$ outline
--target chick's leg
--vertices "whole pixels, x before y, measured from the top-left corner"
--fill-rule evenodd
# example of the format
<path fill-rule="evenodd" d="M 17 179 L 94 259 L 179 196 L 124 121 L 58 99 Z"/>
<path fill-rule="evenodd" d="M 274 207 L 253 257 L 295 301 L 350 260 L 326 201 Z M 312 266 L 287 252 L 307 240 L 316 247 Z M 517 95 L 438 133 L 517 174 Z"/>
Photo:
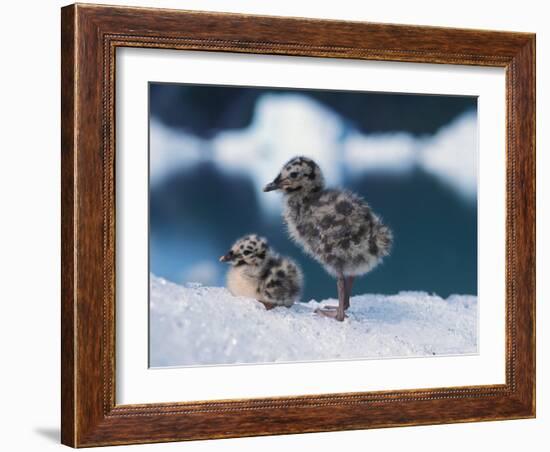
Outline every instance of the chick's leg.
<path fill-rule="evenodd" d="M 347 299 L 346 282 L 345 278 L 343 276 L 339 277 L 337 282 L 338 294 L 339 303 L 336 312 L 336 320 L 343 321 L 345 317 L 346 301 L 349 306 L 349 296 Z"/>

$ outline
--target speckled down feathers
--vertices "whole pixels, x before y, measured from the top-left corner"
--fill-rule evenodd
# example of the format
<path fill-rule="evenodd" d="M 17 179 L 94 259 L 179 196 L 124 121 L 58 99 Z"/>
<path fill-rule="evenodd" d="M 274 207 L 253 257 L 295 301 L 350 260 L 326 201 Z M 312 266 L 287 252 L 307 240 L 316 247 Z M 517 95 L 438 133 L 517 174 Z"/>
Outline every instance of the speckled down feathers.
<path fill-rule="evenodd" d="M 355 276 L 370 272 L 390 251 L 393 239 L 392 232 L 371 209 L 364 199 L 349 191 L 334 189 L 324 189 L 322 175 L 319 168 L 312 160 L 302 157 L 294 158 L 284 166 L 279 177 L 283 180 L 293 173 L 298 172 L 299 176 L 294 178 L 285 190 L 285 207 L 283 215 L 291 238 L 301 245 L 306 252 L 323 265 L 327 272 L 335 276 Z"/>
<path fill-rule="evenodd" d="M 303 281 L 302 273 L 296 263 L 289 259 L 272 253 L 268 258 L 262 268 L 259 277 L 258 291 L 260 300 L 276 304 L 281 304 L 287 306 L 292 305 L 299 297 L 301 292 Z"/>

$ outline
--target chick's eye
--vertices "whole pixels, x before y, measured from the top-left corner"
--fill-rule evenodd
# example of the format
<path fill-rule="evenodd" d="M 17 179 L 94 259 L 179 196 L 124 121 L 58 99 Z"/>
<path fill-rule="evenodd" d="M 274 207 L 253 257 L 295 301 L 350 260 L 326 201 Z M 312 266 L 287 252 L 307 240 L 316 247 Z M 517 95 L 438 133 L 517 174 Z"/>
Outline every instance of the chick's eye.
<path fill-rule="evenodd" d="M 298 173 L 294 171 L 290 173 L 289 176 L 293 179 L 297 178 L 298 174 Z"/>

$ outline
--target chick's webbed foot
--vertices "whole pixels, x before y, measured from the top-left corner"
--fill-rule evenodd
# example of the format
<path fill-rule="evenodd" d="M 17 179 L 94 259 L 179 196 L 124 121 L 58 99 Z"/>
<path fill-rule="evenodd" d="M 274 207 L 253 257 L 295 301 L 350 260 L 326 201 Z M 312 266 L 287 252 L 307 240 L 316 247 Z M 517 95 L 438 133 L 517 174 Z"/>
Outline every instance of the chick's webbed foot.
<path fill-rule="evenodd" d="M 276 307 L 277 307 L 277 305 L 273 303 L 268 302 L 260 300 L 258 300 L 265 308 L 266 310 L 270 310 Z"/>
<path fill-rule="evenodd" d="M 315 312 L 322 315 L 332 318 L 336 319 L 338 321 L 342 321 L 346 318 L 345 311 L 349 305 L 349 297 L 347 298 L 348 302 L 346 307 L 346 278 L 342 275 L 337 279 L 338 301 L 338 306 L 329 306 L 321 308 L 316 309 Z"/>
<path fill-rule="evenodd" d="M 332 306 L 328 305 L 330 306 L 323 306 L 325 307 L 315 309 L 314 313 L 321 315 L 341 321 L 342 321 L 348 316 L 343 312 L 339 312 L 339 307 L 337 306 Z"/>

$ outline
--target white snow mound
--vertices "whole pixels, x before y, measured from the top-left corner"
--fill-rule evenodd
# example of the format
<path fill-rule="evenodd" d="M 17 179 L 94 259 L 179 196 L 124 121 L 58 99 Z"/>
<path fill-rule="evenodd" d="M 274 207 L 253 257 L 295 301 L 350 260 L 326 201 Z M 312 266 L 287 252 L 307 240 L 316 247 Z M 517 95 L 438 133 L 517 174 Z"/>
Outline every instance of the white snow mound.
<path fill-rule="evenodd" d="M 151 275 L 150 292 L 150 367 L 328 360 L 345 359 L 413 357 L 477 353 L 477 296 L 453 295 L 446 299 L 423 292 L 401 292 L 396 295 L 379 295 L 373 294 L 353 296 L 346 320 L 342 323 L 313 313 L 318 306 L 338 303 L 334 299 L 295 304 L 292 308 L 279 307 L 268 311 L 256 300 L 233 296 L 224 288 L 188 284 L 184 287 Z"/>

